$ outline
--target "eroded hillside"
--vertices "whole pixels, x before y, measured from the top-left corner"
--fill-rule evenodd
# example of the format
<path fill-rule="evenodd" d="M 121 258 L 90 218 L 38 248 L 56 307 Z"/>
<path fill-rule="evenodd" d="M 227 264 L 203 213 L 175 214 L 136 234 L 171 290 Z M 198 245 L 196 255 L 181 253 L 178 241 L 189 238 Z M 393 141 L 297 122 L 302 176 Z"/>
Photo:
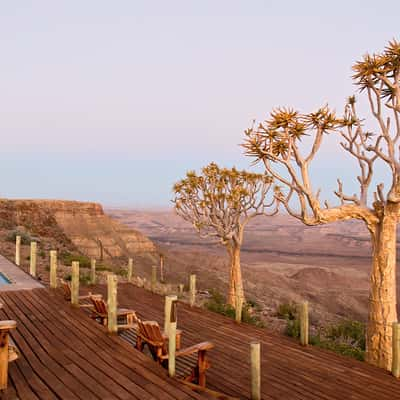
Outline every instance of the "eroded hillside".
<path fill-rule="evenodd" d="M 46 238 L 57 243 L 57 247 L 64 246 L 70 250 L 76 250 L 90 257 L 106 260 L 112 258 L 125 258 L 139 254 L 155 252 L 155 246 L 148 238 L 139 232 L 116 221 L 104 214 L 102 206 L 96 203 L 54 200 L 15 200 L 1 199 L 0 204 L 0 224 L 2 229 L 26 231 L 42 240 Z"/>

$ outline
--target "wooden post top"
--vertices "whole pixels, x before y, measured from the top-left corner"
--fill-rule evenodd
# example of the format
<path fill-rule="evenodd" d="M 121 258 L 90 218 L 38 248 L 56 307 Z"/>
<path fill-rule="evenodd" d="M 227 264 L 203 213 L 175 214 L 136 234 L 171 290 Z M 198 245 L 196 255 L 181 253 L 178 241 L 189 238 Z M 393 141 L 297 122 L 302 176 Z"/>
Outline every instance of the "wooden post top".
<path fill-rule="evenodd" d="M 0 322 L 0 331 L 3 330 L 7 330 L 16 328 L 17 324 L 17 322 L 13 320 L 3 320 L 1 321 Z"/>

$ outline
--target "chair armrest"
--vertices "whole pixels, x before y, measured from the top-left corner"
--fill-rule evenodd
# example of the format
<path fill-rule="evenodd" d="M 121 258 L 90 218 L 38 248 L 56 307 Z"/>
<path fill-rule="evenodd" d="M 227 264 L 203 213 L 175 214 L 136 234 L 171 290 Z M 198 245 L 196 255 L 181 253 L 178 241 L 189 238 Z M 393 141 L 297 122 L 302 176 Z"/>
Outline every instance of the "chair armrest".
<path fill-rule="evenodd" d="M 82 299 L 87 299 L 94 298 L 99 300 L 102 299 L 102 295 L 100 294 L 94 294 L 90 292 L 89 291 L 87 295 L 81 295 L 77 298 Z"/>
<path fill-rule="evenodd" d="M 2 320 L 4 321 L 0 321 L 0 331 L 5 330 L 13 329 L 16 328 L 17 324 L 17 322 L 13 320 Z"/>
<path fill-rule="evenodd" d="M 117 309 L 117 315 L 120 316 L 131 314 L 137 315 L 136 314 L 136 312 L 134 310 L 128 309 Z"/>
<path fill-rule="evenodd" d="M 206 351 L 211 349 L 214 348 L 214 344 L 210 342 L 204 342 L 197 344 L 178 351 L 176 352 L 175 356 L 178 357 L 182 357 L 197 353 L 201 351 Z M 168 355 L 164 355 L 160 357 L 163 360 L 168 359 Z"/>

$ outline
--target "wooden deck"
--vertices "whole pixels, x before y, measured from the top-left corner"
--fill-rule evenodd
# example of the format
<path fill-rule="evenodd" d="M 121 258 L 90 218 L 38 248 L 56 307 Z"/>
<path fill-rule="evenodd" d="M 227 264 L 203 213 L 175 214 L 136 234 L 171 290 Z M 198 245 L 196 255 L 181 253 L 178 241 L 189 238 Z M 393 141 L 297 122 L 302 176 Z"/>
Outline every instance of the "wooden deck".
<path fill-rule="evenodd" d="M 72 308 L 63 298 L 61 292 L 48 289 L 35 289 L 30 291 L 0 292 L 0 300 L 5 306 L 0 312 L 0 319 L 15 319 L 19 324 L 12 336 L 22 354 L 21 358 L 10 365 L 10 387 L 2 399 L 164 399 L 198 399 L 203 398 L 166 376 L 165 371 L 159 367 L 148 357 L 136 351 L 128 342 L 117 336 L 109 336 L 103 327 L 91 320 L 83 310 Z M 249 343 L 256 338 L 262 342 L 262 399 L 296 400 L 300 399 L 315 400 L 391 400 L 400 398 L 400 382 L 386 372 L 363 363 L 312 347 L 304 348 L 292 340 L 248 325 L 239 325 L 225 317 L 180 303 L 178 307 L 178 327 L 183 330 L 183 347 L 205 340 L 211 340 L 216 346 L 210 353 L 212 367 L 208 372 L 208 387 L 244 399 L 249 399 L 250 378 L 249 373 Z M 163 298 L 129 284 L 123 284 L 118 287 L 119 306 L 136 309 L 141 319 L 163 321 Z M 97 286 L 91 291 L 106 294 L 105 286 Z"/>
<path fill-rule="evenodd" d="M 202 398 L 176 381 L 168 378 L 164 370 L 147 357 L 134 349 L 128 343 L 117 336 L 109 336 L 104 328 L 91 319 L 80 309 L 73 309 L 60 294 L 48 289 L 35 289 L 10 292 L 0 292 L 0 301 L 5 305 L 0 312 L 0 319 L 15 319 L 18 325 L 12 336 L 21 354 L 20 358 L 10 364 L 9 375 L 9 389 L 0 398 L 28 400 L 43 399 L 93 400 L 98 399 L 138 399 L 142 400 L 159 399 L 198 399 Z"/>
<path fill-rule="evenodd" d="M 244 399 L 250 399 L 249 344 L 254 338 L 262 342 L 262 399 L 315 400 L 387 400 L 400 399 L 400 381 L 391 376 L 388 372 L 334 353 L 313 347 L 304 348 L 292 339 L 244 324 L 238 325 L 233 321 L 220 315 L 178 303 L 178 327 L 183 330 L 183 346 L 189 345 L 206 340 L 213 341 L 216 347 L 209 354 L 212 366 L 207 375 L 208 387 Z M 159 296 L 128 284 L 118 286 L 119 306 L 135 309 L 141 318 L 155 320 L 163 324 L 163 299 Z M 105 288 L 98 286 L 92 291 L 106 293 Z"/>

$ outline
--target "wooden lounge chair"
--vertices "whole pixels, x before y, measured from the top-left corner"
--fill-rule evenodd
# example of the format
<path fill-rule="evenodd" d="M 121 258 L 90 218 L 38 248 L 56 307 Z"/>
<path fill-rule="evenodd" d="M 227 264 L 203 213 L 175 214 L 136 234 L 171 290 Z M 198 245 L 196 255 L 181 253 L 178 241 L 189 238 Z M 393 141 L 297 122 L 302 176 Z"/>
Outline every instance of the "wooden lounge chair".
<path fill-rule="evenodd" d="M 64 296 L 65 300 L 70 301 L 71 301 L 71 289 L 70 282 L 63 280 L 61 280 L 61 284 L 64 292 Z M 89 291 L 88 295 L 83 295 L 78 297 L 79 302 L 80 301 L 90 301 L 90 298 L 93 297 L 102 298 L 102 294 L 93 294 Z M 85 304 L 81 304 L 78 306 L 85 308 L 93 308 L 93 306 L 90 302 Z"/>
<path fill-rule="evenodd" d="M 136 322 L 137 318 L 136 314 L 134 310 L 122 308 L 117 308 L 117 315 L 118 323 L 117 325 L 118 329 L 127 329 L 136 328 L 137 326 Z M 101 298 L 91 295 L 90 299 L 93 305 L 92 316 L 93 319 L 98 319 L 102 325 L 107 325 L 108 321 L 108 314 L 107 305 L 105 301 Z"/>
<path fill-rule="evenodd" d="M 9 334 L 10 329 L 15 329 L 16 325 L 16 321 L 10 320 L 4 320 L 0 322 L 0 390 L 4 390 L 7 388 L 8 378 L 8 363 L 14 361 L 19 358 L 19 353 L 12 339 Z"/>
<path fill-rule="evenodd" d="M 207 358 L 207 351 L 215 346 L 210 342 L 203 342 L 198 344 L 176 351 L 176 374 L 177 378 L 186 381 L 195 383 L 202 387 L 206 387 L 206 371 L 210 368 L 210 364 Z M 146 344 L 151 352 L 153 359 L 163 366 L 168 368 L 168 350 L 167 346 L 168 340 L 162 332 L 157 322 L 153 321 L 142 321 L 138 320 L 138 330 L 136 346 L 138 350 L 143 351 Z"/>

